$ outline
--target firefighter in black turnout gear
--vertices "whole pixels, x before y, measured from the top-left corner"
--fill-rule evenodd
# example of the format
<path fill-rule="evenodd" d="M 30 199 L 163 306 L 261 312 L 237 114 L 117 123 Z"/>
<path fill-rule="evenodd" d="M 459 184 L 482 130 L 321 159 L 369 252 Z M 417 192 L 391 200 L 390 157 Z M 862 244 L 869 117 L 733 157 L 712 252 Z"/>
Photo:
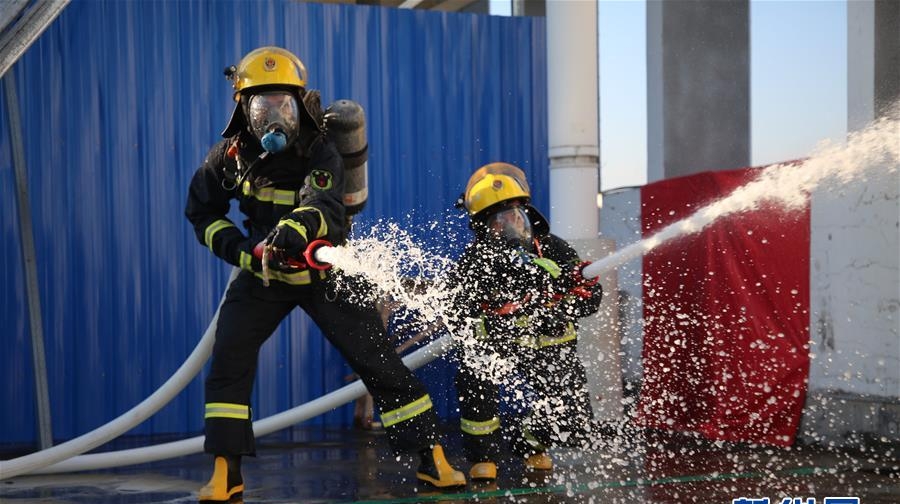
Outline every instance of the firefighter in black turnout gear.
<path fill-rule="evenodd" d="M 219 314 L 210 372 L 205 385 L 205 451 L 214 456 L 214 471 L 209 483 L 200 490 L 199 502 L 242 502 L 243 484 L 240 469 L 241 456 L 255 454 L 250 403 L 259 349 L 290 311 L 300 305 L 363 380 L 382 412 L 382 421 L 394 450 L 418 452 L 422 459 L 416 477 L 439 487 L 465 485 L 464 475 L 449 465 L 437 440 L 436 418 L 429 395 L 389 344 L 374 306 L 359 306 L 335 297 L 330 273 L 294 263 L 314 239 L 325 239 L 336 245 L 344 242 L 350 229 L 345 204 L 345 167 L 341 156 L 326 130 L 317 92 L 306 89 L 307 75 L 304 65 L 294 54 L 277 47 L 262 47 L 247 54 L 236 67 L 226 68 L 226 75 L 232 80 L 237 104 L 221 141 L 212 148 L 191 181 L 185 212 L 200 242 L 216 255 L 242 270 L 228 289 Z M 236 199 L 243 214 L 246 234 L 227 218 L 231 200 Z M 273 252 L 265 271 L 258 251 L 267 244 Z"/>
<path fill-rule="evenodd" d="M 449 282 L 462 287 L 455 296 L 454 306 L 473 324 L 474 339 L 461 348 L 460 368 L 455 380 L 459 396 L 464 452 L 471 465 L 469 476 L 477 480 L 494 480 L 497 476 L 497 462 L 501 452 L 501 427 L 498 404 L 500 382 L 515 387 L 509 380 L 510 370 L 532 389 L 533 395 L 527 405 L 530 412 L 511 429 L 510 450 L 524 458 L 526 468 L 533 470 L 551 470 L 553 463 L 546 451 L 551 446 L 587 447 L 592 435 L 593 415 L 587 390 L 585 368 L 576 354 L 577 320 L 598 310 L 603 290 L 597 280 L 586 280 L 579 273 L 586 264 L 566 241 L 550 233 L 547 221 L 530 203 L 530 192 L 524 173 L 517 167 L 504 163 L 493 163 L 480 168 L 472 175 L 458 204 L 467 211 L 476 238 L 466 248 Z M 484 370 L 484 362 L 495 361 L 497 357 L 510 362 L 513 369 L 492 374 Z"/>

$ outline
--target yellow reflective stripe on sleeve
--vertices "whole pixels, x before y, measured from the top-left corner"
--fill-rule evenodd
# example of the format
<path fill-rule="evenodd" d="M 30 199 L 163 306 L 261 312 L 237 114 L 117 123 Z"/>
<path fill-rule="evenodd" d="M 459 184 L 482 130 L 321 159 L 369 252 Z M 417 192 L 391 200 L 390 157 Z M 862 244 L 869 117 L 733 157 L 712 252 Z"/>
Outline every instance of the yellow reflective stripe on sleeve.
<path fill-rule="evenodd" d="M 256 199 L 259 201 L 272 203 L 277 205 L 292 206 L 296 203 L 296 191 L 279 189 L 272 187 L 264 187 L 253 190 L 249 181 L 244 181 L 242 188 L 243 195 Z"/>
<path fill-rule="evenodd" d="M 515 341 L 519 346 L 537 349 L 561 344 L 578 339 L 577 338 L 577 333 L 573 323 L 569 322 L 565 331 L 561 336 L 555 337 L 544 335 L 536 336 L 527 335 Z"/>
<path fill-rule="evenodd" d="M 535 264 L 546 270 L 553 278 L 557 278 L 561 274 L 561 269 L 556 262 L 550 259 L 546 258 L 542 258 L 538 257 L 540 258 L 535 258 L 531 261 Z"/>
<path fill-rule="evenodd" d="M 483 314 L 474 326 L 475 339 L 487 339 L 488 336 L 485 324 L 485 317 Z"/>
<path fill-rule="evenodd" d="M 314 207 L 310 207 L 298 207 L 294 209 L 294 212 L 298 212 L 313 211 L 317 212 L 319 217 L 319 228 L 316 235 L 316 238 L 321 238 L 326 236 L 328 232 L 328 227 L 323 214 L 322 211 Z"/>
<path fill-rule="evenodd" d="M 240 251 L 239 264 L 240 268 L 248 271 L 252 271 L 252 262 L 253 256 L 245 251 Z"/>
<path fill-rule="evenodd" d="M 301 224 L 297 222 L 292 219 L 282 219 L 279 223 L 279 225 L 287 226 L 293 229 L 299 233 L 304 239 L 304 240 L 308 240 L 306 227 Z"/>
<path fill-rule="evenodd" d="M 384 427 L 389 427 L 396 424 L 410 419 L 432 408 L 432 402 L 429 395 L 426 394 L 420 398 L 397 409 L 386 412 L 381 415 L 382 423 Z"/>
<path fill-rule="evenodd" d="M 539 348 L 562 344 L 576 339 L 577 335 L 574 324 L 570 322 L 567 326 L 565 333 L 561 336 L 557 337 L 552 337 L 543 335 L 539 337 Z"/>
<path fill-rule="evenodd" d="M 206 403 L 205 408 L 205 418 L 227 418 L 249 420 L 250 418 L 250 409 L 248 405 L 228 403 Z"/>
<path fill-rule="evenodd" d="M 228 227 L 235 227 L 234 224 L 227 220 L 220 219 L 215 221 L 208 226 L 207 227 L 204 232 L 204 241 L 208 248 L 212 251 L 212 246 L 214 237 L 216 233 Z"/>
<path fill-rule="evenodd" d="M 487 435 L 499 429 L 500 427 L 500 420 L 497 416 L 487 421 L 477 421 L 461 418 L 461 430 L 465 433 L 478 436 L 481 435 Z"/>

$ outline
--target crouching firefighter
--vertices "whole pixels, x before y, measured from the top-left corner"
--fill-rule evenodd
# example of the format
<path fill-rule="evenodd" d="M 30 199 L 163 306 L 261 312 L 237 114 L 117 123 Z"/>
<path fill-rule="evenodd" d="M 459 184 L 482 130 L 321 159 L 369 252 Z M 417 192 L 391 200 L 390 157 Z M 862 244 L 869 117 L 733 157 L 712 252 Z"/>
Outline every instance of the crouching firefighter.
<path fill-rule="evenodd" d="M 348 210 L 361 209 L 359 186 L 348 192 L 347 179 L 365 180 L 347 174 L 341 151 L 329 135 L 326 118 L 320 106 L 318 92 L 306 89 L 307 73 L 303 63 L 292 53 L 277 47 L 262 47 L 247 54 L 236 67 L 226 68 L 226 75 L 233 81 L 235 109 L 221 141 L 213 146 L 191 180 L 185 214 L 194 227 L 198 240 L 214 254 L 242 270 L 229 287 L 219 313 L 210 371 L 205 384 L 205 451 L 214 457 L 213 477 L 199 492 L 200 503 L 241 502 L 244 488 L 241 472 L 241 458 L 256 453 L 250 405 L 259 349 L 286 316 L 298 305 L 306 312 L 364 382 L 380 408 L 390 444 L 397 451 L 417 451 L 422 460 L 416 477 L 438 487 L 465 485 L 465 477 L 448 463 L 438 442 L 437 419 L 429 395 L 389 344 L 375 307 L 355 305 L 335 297 L 330 273 L 295 262 L 310 242 L 321 238 L 335 245 L 343 243 L 349 232 Z M 227 216 L 232 199 L 236 200 L 246 218 L 243 232 Z M 261 257 L 253 252 L 262 248 L 277 252 L 266 260 L 266 288 Z M 364 159 L 364 152 L 355 152 L 348 159 Z"/>
<path fill-rule="evenodd" d="M 459 396 L 464 452 L 471 465 L 469 476 L 477 480 L 494 480 L 497 476 L 497 463 L 501 455 L 501 423 L 499 415 L 499 384 L 518 388 L 523 384 L 533 392 L 525 406 L 527 410 L 511 429 L 510 449 L 532 470 L 551 470 L 554 463 L 545 450 L 552 446 L 588 447 L 596 431 L 588 393 L 585 369 L 577 354 L 577 319 L 597 312 L 603 290 L 597 281 L 584 279 L 580 273 L 586 264 L 566 241 L 550 233 L 548 222 L 530 202 L 530 190 L 523 171 L 507 163 L 491 163 L 473 172 L 458 203 L 467 213 L 475 238 L 466 248 L 448 280 L 453 285 L 461 285 L 453 307 L 473 321 L 472 340 L 463 350 L 476 358 L 463 357 L 455 380 Z M 493 354 L 513 363 L 514 371 L 503 376 L 488 376 L 476 365 Z M 522 381 L 518 385 L 508 378 L 514 374 Z"/>

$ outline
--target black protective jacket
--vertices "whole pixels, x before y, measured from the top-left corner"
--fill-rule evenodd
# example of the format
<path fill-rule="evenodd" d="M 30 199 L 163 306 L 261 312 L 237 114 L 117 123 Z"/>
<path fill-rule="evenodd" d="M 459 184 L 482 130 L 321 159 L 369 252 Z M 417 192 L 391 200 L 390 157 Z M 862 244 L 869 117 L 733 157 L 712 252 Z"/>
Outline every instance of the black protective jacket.
<path fill-rule="evenodd" d="M 481 331 L 480 336 L 494 342 L 501 342 L 530 340 L 540 345 L 539 341 L 557 340 L 562 334 L 571 333 L 578 319 L 596 313 L 603 293 L 598 284 L 584 292 L 589 296 L 578 296 L 572 290 L 578 286 L 574 271 L 582 262 L 577 253 L 566 241 L 552 234 L 537 237 L 534 249 L 528 252 L 517 250 L 488 239 L 477 239 L 468 245 L 450 278 L 451 286 L 456 286 L 453 306 L 461 316 L 482 320 L 475 332 Z"/>
<path fill-rule="evenodd" d="M 245 132 L 235 138 L 222 140 L 213 147 L 191 181 L 185 213 L 194 228 L 197 239 L 215 254 L 229 263 L 247 270 L 259 271 L 259 260 L 252 260 L 252 251 L 255 245 L 264 239 L 285 215 L 292 212 L 306 229 L 308 239 L 324 238 L 336 245 L 343 242 L 349 232 L 343 203 L 344 181 L 343 161 L 334 144 L 324 133 L 316 132 L 282 152 L 274 154 L 264 153 L 256 139 Z M 243 222 L 245 231 L 238 229 L 227 216 L 232 198 L 238 200 L 240 211 L 248 218 Z M 229 148 L 237 143 L 237 156 L 229 156 Z"/>
<path fill-rule="evenodd" d="M 262 155 L 258 142 L 246 132 L 239 140 L 239 158 L 228 156 L 235 138 L 215 144 L 191 181 L 185 212 L 199 240 L 225 261 L 246 269 L 231 284 L 220 309 L 210 369 L 205 386 L 205 451 L 217 455 L 251 455 L 255 453 L 251 403 L 259 349 L 289 312 L 298 306 L 304 310 L 365 383 L 381 411 L 389 441 L 396 451 L 419 450 L 434 444 L 437 420 L 429 395 L 394 350 L 373 307 L 336 296 L 325 272 L 308 269 L 269 269 L 270 286 L 262 289 L 260 260 L 251 258 L 252 249 L 283 219 L 288 218 L 302 225 L 307 239 L 326 238 L 337 246 L 348 232 L 343 202 L 344 182 L 343 162 L 333 143 L 317 128 L 308 128 L 295 147 L 274 155 Z M 232 200 L 236 199 L 245 217 L 243 232 L 226 217 Z"/>
<path fill-rule="evenodd" d="M 515 249 L 480 235 L 466 248 L 450 281 L 455 283 L 455 307 L 474 324 L 474 340 L 460 345 L 462 356 L 455 382 L 459 396 L 463 446 L 467 460 L 473 463 L 500 458 L 502 441 L 499 402 L 500 385 L 517 387 L 518 377 L 522 377 L 535 395 L 527 403 L 527 414 L 513 420 L 511 438 L 511 450 L 522 457 L 541 452 L 552 446 L 581 447 L 591 436 L 592 414 L 584 367 L 577 354 L 577 319 L 597 311 L 602 294 L 599 284 L 589 285 L 573 274 L 581 264 L 576 252 L 565 240 L 551 234 L 540 235 L 531 251 Z M 482 367 L 483 362 L 477 358 L 496 353 L 505 358 L 514 357 L 515 368 L 501 371 L 500 375 Z"/>

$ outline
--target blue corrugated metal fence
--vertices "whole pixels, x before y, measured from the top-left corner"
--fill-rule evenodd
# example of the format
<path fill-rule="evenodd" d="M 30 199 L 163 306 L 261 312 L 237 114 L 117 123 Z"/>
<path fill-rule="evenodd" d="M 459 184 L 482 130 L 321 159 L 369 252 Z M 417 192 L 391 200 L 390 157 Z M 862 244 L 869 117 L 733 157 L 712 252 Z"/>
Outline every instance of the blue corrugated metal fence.
<path fill-rule="evenodd" d="M 69 439 L 106 423 L 149 395 L 175 371 L 199 339 L 212 316 L 227 277 L 227 266 L 199 245 L 182 214 L 188 181 L 231 114 L 231 90 L 221 71 L 257 45 L 281 45 L 297 53 L 309 68 L 311 88 L 321 89 L 325 104 L 342 97 L 359 101 L 367 111 L 370 148 L 370 201 L 359 222 L 391 217 L 415 225 L 438 220 L 459 232 L 463 223 L 446 217 L 472 169 L 500 158 L 521 165 L 533 181 L 537 206 L 546 209 L 546 102 L 544 26 L 542 20 L 268 0 L 232 2 L 74 1 L 13 68 L 22 113 L 48 366 L 54 438 Z M 36 435 L 29 327 L 6 105 L 0 100 L 0 205 L 0 406 L 0 444 L 34 443 Z M 343 385 L 348 368 L 306 317 L 297 311 L 262 349 L 254 408 L 257 419 L 282 411 Z M 131 434 L 196 433 L 202 428 L 202 379 L 197 379 L 173 402 Z M 445 391 L 452 375 L 446 362 L 424 372 L 442 415 L 453 418 L 455 402 Z M 459 246 L 444 236 L 445 229 L 418 225 L 417 236 L 452 249 Z M 312 422 L 347 423 L 352 410 L 343 408 Z"/>

